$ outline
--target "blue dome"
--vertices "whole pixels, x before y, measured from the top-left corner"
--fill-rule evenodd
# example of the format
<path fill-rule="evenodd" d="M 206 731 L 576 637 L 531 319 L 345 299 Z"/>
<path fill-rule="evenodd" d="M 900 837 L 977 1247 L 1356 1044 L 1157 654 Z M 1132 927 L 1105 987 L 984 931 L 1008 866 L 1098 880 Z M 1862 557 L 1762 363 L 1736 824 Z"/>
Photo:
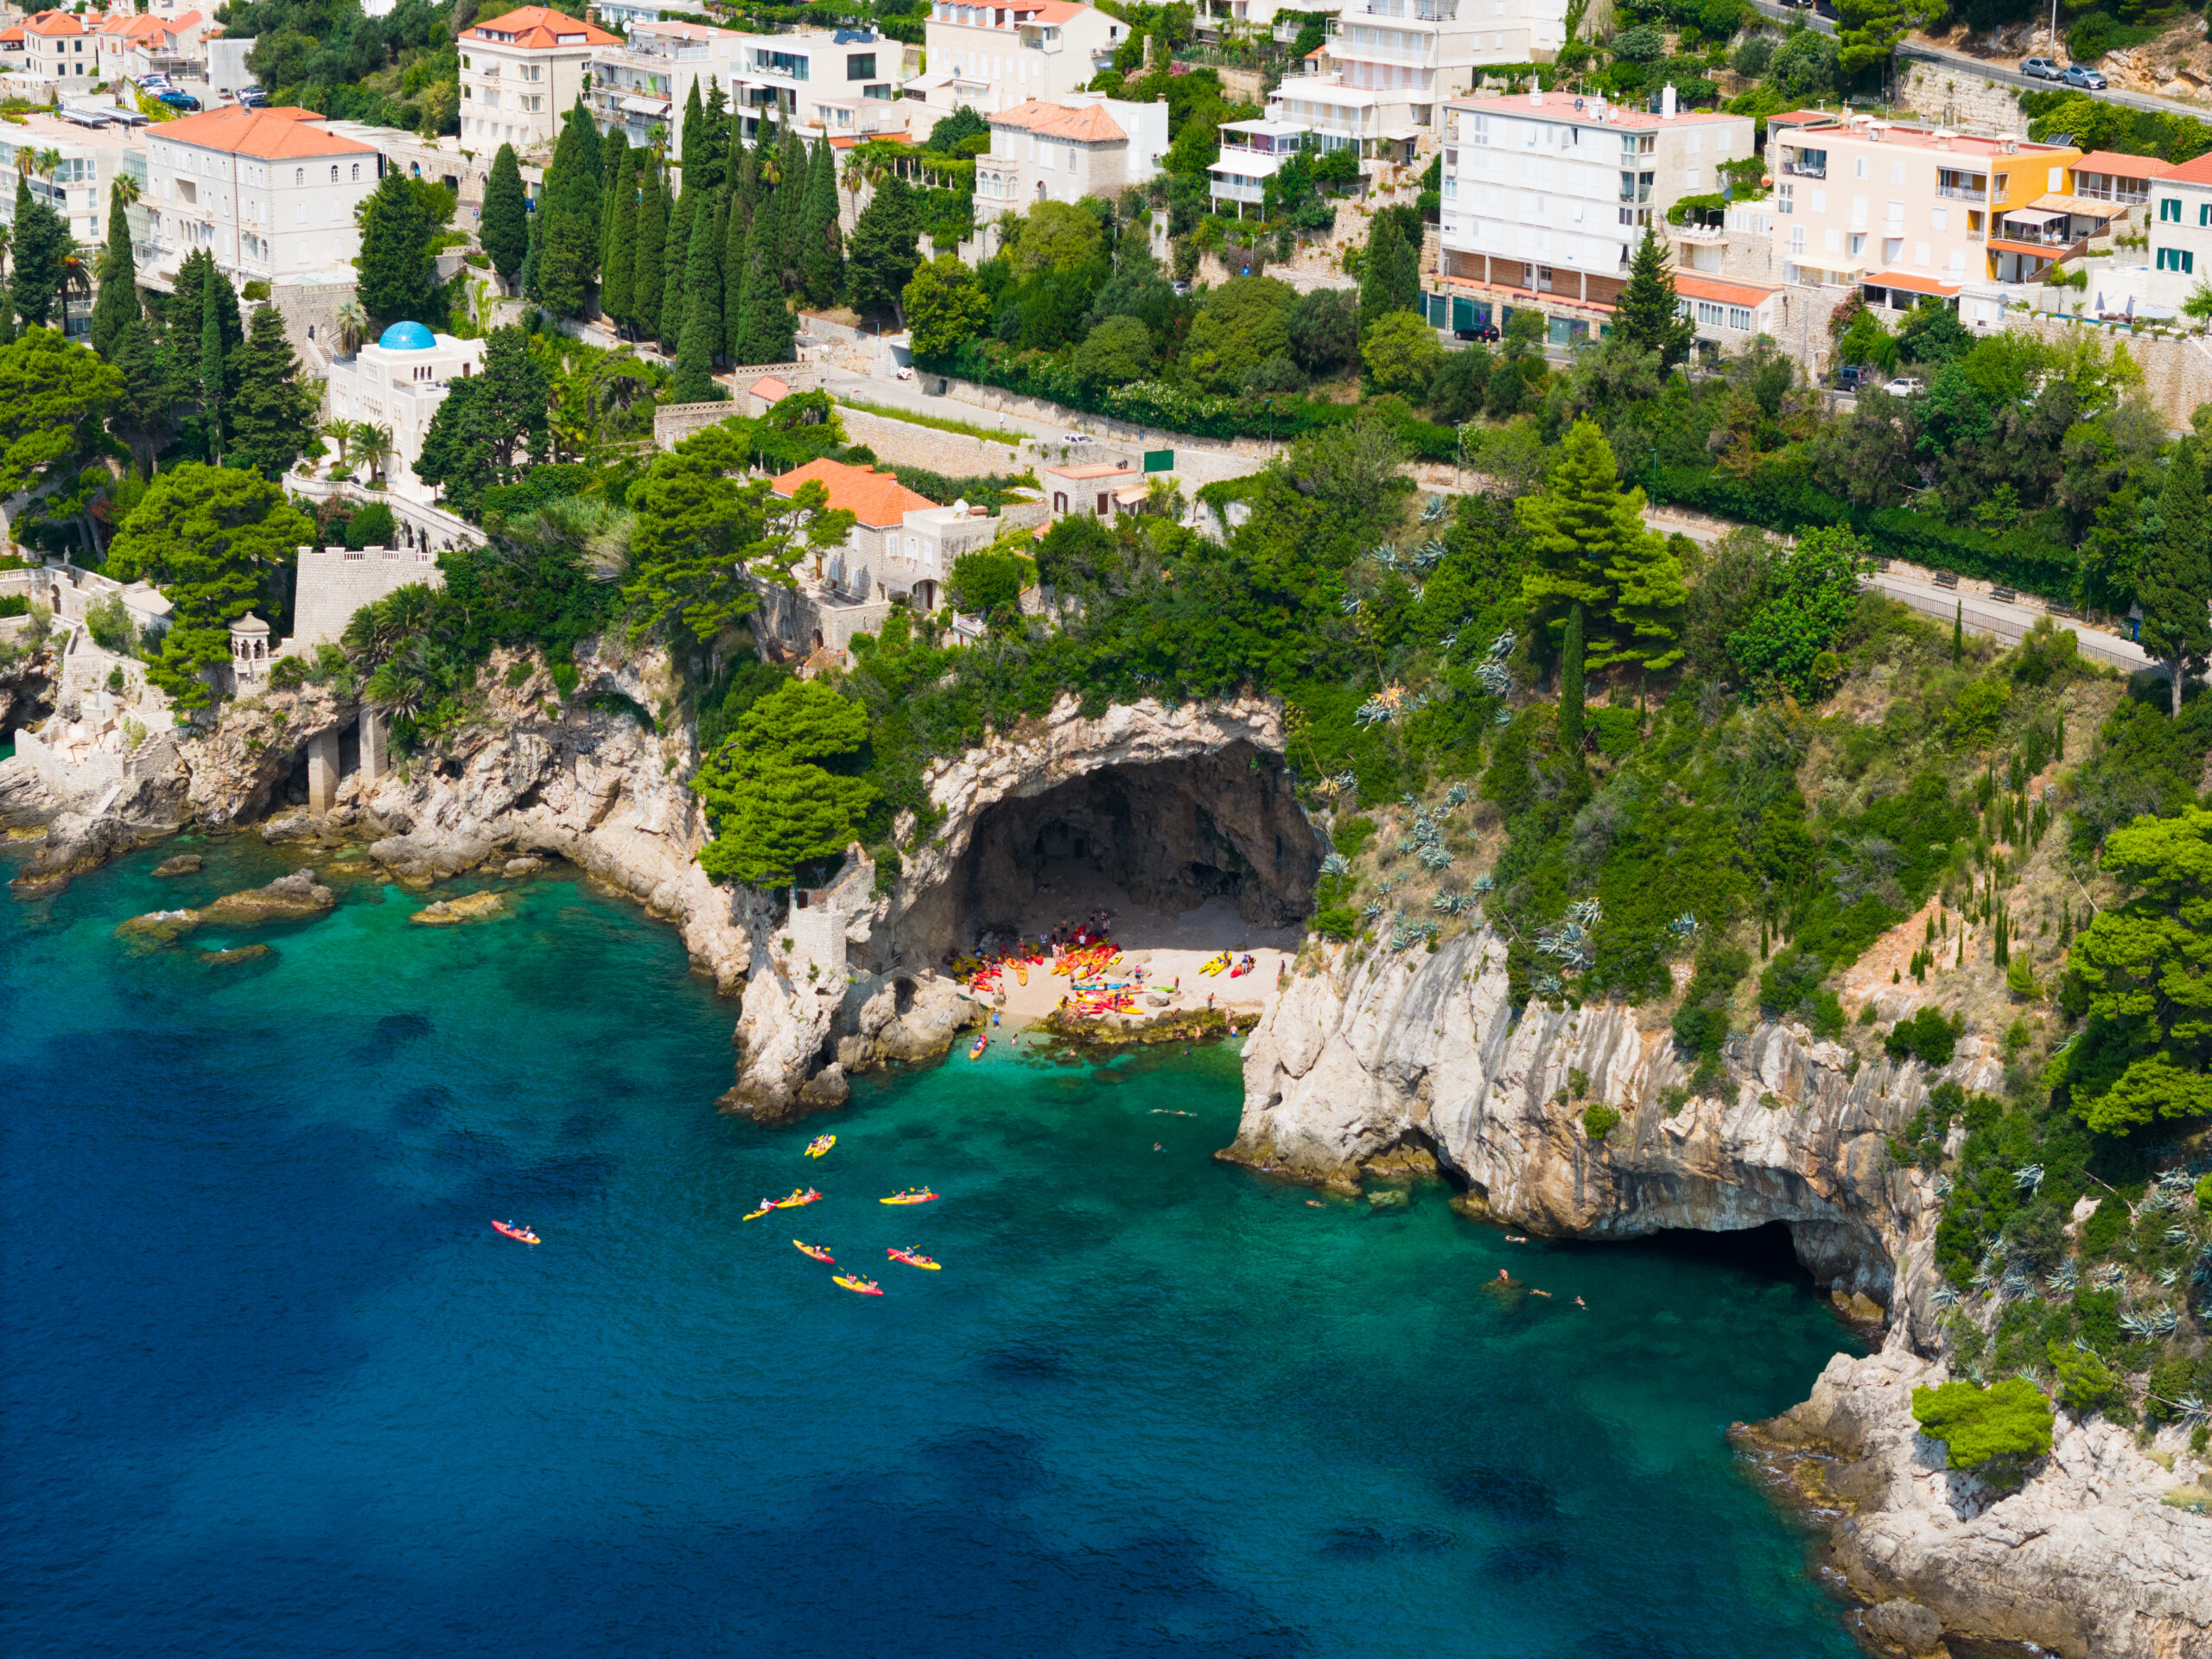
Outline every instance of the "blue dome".
<path fill-rule="evenodd" d="M 435 349 L 435 341 L 431 331 L 423 325 L 413 321 L 401 321 L 390 325 L 378 341 L 382 348 L 392 351 L 416 351 Z"/>

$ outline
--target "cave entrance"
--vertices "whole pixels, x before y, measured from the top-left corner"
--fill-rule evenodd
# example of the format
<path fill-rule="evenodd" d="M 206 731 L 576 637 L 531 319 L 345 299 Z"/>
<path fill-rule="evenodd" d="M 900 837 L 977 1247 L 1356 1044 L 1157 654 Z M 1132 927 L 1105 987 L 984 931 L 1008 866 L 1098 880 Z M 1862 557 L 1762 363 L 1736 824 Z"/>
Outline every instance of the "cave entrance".
<path fill-rule="evenodd" d="M 986 809 L 945 886 L 917 904 L 906 931 L 908 939 L 933 955 L 963 949 L 988 931 L 1038 935 L 1101 910 L 1114 912 L 1112 933 L 1125 949 L 1295 950 L 1324 849 L 1300 806 L 1278 757 L 1242 744 L 1189 760 L 1105 767 Z"/>

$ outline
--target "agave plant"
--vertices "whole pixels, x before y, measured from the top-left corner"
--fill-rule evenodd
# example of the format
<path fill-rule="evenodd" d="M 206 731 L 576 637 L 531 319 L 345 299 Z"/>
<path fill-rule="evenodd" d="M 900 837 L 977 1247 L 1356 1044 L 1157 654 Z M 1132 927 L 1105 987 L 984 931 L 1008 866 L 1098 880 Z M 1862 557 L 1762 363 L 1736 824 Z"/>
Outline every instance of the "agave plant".
<path fill-rule="evenodd" d="M 2094 1276 L 2094 1281 L 2099 1288 L 2119 1289 L 2125 1282 L 2125 1272 L 2118 1264 L 2107 1264 L 2100 1269 Z"/>
<path fill-rule="evenodd" d="M 1432 538 L 1424 542 L 1415 551 L 1413 556 L 1413 562 L 1416 569 L 1425 571 L 1433 569 L 1441 563 L 1446 556 L 1446 550 L 1440 540 Z"/>
<path fill-rule="evenodd" d="M 2175 1289 L 2179 1282 L 2180 1276 L 2178 1268 L 2168 1268 L 2160 1271 L 2157 1276 L 2158 1282 L 2163 1289 Z"/>
<path fill-rule="evenodd" d="M 1596 898 L 1588 898 L 1576 901 L 1569 906 L 1567 913 L 1573 920 L 1585 927 L 1595 927 L 1602 918 L 1602 905 Z"/>
<path fill-rule="evenodd" d="M 1493 890 L 1493 877 L 1484 874 L 1475 878 L 1471 890 L 1478 894 L 1487 894 Z"/>
<path fill-rule="evenodd" d="M 2038 1191 L 2045 1178 L 2044 1169 L 2040 1164 L 2031 1164 L 2014 1170 L 2013 1174 L 2016 1188 L 2033 1194 Z"/>
<path fill-rule="evenodd" d="M 1446 792 L 1446 800 L 1447 807 L 1456 808 L 1465 804 L 1470 798 L 1469 791 L 1464 784 L 1453 784 Z"/>
<path fill-rule="evenodd" d="M 1931 1184 L 1933 1192 L 1940 1198 L 1948 1198 L 1954 1189 L 1954 1185 L 1949 1175 L 1938 1173 L 1934 1179 Z"/>
<path fill-rule="evenodd" d="M 2212 1410 L 2200 1395 L 2194 1393 L 2185 1393 L 2171 1402 L 2177 1414 L 2177 1421 L 2185 1426 L 2193 1427 L 2212 1421 Z"/>
<path fill-rule="evenodd" d="M 1361 915 L 1364 920 L 1372 923 L 1379 919 L 1384 912 L 1386 906 L 1378 899 L 1371 899 L 1362 907 Z"/>
<path fill-rule="evenodd" d="M 2001 1294 L 2008 1300 L 2016 1300 L 2031 1294 L 2033 1288 L 2032 1282 L 2024 1271 L 2016 1268 L 2007 1271 L 2003 1277 L 2000 1286 Z"/>
<path fill-rule="evenodd" d="M 1445 516 L 1446 509 L 1444 499 L 1439 494 L 1431 493 L 1425 498 L 1421 518 L 1424 524 L 1435 524 Z"/>
<path fill-rule="evenodd" d="M 1332 852 L 1324 859 L 1320 867 L 1321 874 L 1326 876 L 1341 876 L 1349 873 L 1351 867 L 1349 860 L 1339 853 Z"/>
<path fill-rule="evenodd" d="M 1357 775 L 1350 770 L 1336 775 L 1327 781 L 1337 792 L 1352 791 L 1357 790 Z"/>
<path fill-rule="evenodd" d="M 1669 924 L 1669 930 L 1678 940 L 1686 941 L 1694 937 L 1700 926 L 1694 913 L 1686 911 L 1679 915 Z"/>
<path fill-rule="evenodd" d="M 1447 654 L 1455 647 L 1459 635 L 1458 631 L 1454 630 L 1442 637 L 1440 641 L 1440 649 Z"/>
<path fill-rule="evenodd" d="M 2176 1225 L 2166 1229 L 2164 1235 L 2165 1241 L 2170 1243 L 2183 1244 L 2190 1242 L 2191 1235 L 2185 1225 Z"/>
<path fill-rule="evenodd" d="M 1420 859 L 1424 867 L 1433 871 L 1440 871 L 1450 867 L 1454 861 L 1452 854 L 1440 846 L 1432 845 L 1422 848 L 1420 854 Z"/>
<path fill-rule="evenodd" d="M 1562 982 L 1557 975 L 1546 975 L 1536 982 L 1534 988 L 1537 995 L 1548 999 L 1560 997 L 1563 994 Z"/>
<path fill-rule="evenodd" d="M 1362 609 L 1363 600 L 1357 595 L 1346 595 L 1341 601 L 1341 608 L 1344 614 L 1355 615 Z"/>
<path fill-rule="evenodd" d="M 2078 1268 L 2075 1262 L 2069 1258 L 2061 1263 L 2058 1268 L 2047 1276 L 2045 1282 L 2048 1288 L 2054 1293 L 2062 1294 L 2069 1294 L 2077 1287 L 2079 1280 Z"/>
<path fill-rule="evenodd" d="M 1501 661 L 1511 656 L 1517 643 L 1516 636 L 1509 629 L 1496 638 L 1490 647 L 1487 655 L 1491 660 Z"/>
<path fill-rule="evenodd" d="M 1484 690 L 1492 695 L 1503 696 L 1510 691 L 1511 685 L 1510 671 L 1503 662 L 1491 660 L 1480 664 L 1474 671 L 1474 677 Z"/>
<path fill-rule="evenodd" d="M 2194 1188 L 2194 1179 L 2187 1170 L 2177 1169 L 2164 1172 L 2158 1178 L 2157 1188 L 2177 1198 Z"/>

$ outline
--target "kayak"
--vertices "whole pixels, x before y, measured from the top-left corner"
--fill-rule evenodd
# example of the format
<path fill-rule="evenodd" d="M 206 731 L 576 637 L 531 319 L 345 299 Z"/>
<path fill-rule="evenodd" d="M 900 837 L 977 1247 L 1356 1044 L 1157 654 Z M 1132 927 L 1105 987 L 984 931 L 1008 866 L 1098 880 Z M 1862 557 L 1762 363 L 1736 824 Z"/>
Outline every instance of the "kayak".
<path fill-rule="evenodd" d="M 860 1278 L 855 1275 L 842 1274 L 833 1276 L 833 1282 L 849 1290 L 862 1294 L 880 1296 L 882 1293 L 879 1284 L 873 1281 Z"/>
<path fill-rule="evenodd" d="M 803 1191 L 795 1188 L 792 1193 L 783 1199 L 774 1201 L 772 1207 L 801 1207 L 819 1200 L 823 1196 L 818 1190 L 809 1188 Z"/>
<path fill-rule="evenodd" d="M 1026 986 L 1028 982 L 1028 974 L 1027 966 L 1024 963 L 1017 962 L 1015 965 L 1015 969 L 1019 982 L 1021 985 Z"/>
<path fill-rule="evenodd" d="M 776 1206 L 772 1203 L 765 1203 L 762 1206 L 746 1214 L 741 1219 L 747 1221 L 759 1218 L 766 1215 Z"/>
<path fill-rule="evenodd" d="M 986 1051 L 988 1045 L 988 1036 L 986 1035 L 971 1046 L 969 1056 L 971 1060 L 980 1058 Z"/>
<path fill-rule="evenodd" d="M 491 1224 L 495 1230 L 505 1236 L 534 1246 L 541 1242 L 537 1235 L 525 1227 L 519 1227 L 509 1222 L 493 1221 Z"/>
<path fill-rule="evenodd" d="M 817 1159 L 823 1156 L 834 1147 L 837 1137 L 834 1135 L 826 1135 L 814 1138 L 805 1149 L 805 1155 Z"/>
<path fill-rule="evenodd" d="M 834 1264 L 834 1256 L 825 1248 L 810 1245 L 794 1238 L 793 1243 L 796 1249 L 807 1256 L 823 1262 Z"/>
<path fill-rule="evenodd" d="M 880 1202 L 885 1205 L 918 1205 L 937 1199 L 940 1196 L 927 1189 L 910 1189 L 903 1192 L 882 1198 Z"/>
<path fill-rule="evenodd" d="M 932 1271 L 941 1270 L 941 1265 L 926 1256 L 909 1249 L 893 1248 L 887 1249 L 888 1258 L 919 1268 Z"/>

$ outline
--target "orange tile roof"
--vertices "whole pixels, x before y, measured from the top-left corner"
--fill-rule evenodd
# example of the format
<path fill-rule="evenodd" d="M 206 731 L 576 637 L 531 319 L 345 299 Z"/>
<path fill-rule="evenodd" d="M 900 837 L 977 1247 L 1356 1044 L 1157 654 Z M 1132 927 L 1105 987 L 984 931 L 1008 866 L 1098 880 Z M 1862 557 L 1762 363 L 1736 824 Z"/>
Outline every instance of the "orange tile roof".
<path fill-rule="evenodd" d="M 1933 277 L 1906 272 L 1891 270 L 1866 276 L 1861 280 L 1863 285 L 1878 286 L 1944 297 L 1954 297 L 1960 294 L 1962 284 L 1943 283 Z"/>
<path fill-rule="evenodd" d="M 789 395 L 791 391 L 789 385 L 779 377 L 764 376 L 752 384 L 750 392 L 772 404 Z"/>
<path fill-rule="evenodd" d="M 2180 165 L 2166 168 L 2160 175 L 2165 181 L 2196 184 L 2212 184 L 2212 153 Z"/>
<path fill-rule="evenodd" d="M 73 36 L 86 32 L 74 15 L 56 10 L 49 10 L 33 15 L 26 20 L 24 26 L 27 31 L 46 36 Z"/>
<path fill-rule="evenodd" d="M 464 38 L 537 49 L 551 48 L 561 44 L 620 45 L 618 37 L 588 23 L 542 6 L 527 6 L 512 10 L 471 27 Z"/>
<path fill-rule="evenodd" d="M 2115 176 L 2148 179 L 2169 175 L 2176 170 L 2173 164 L 2155 157 L 2098 150 L 2080 155 L 2070 165 L 2077 171 L 2088 171 Z"/>
<path fill-rule="evenodd" d="M 1132 470 L 1125 461 L 1120 463 L 1084 463 L 1056 467 L 1046 469 L 1052 475 L 1078 481 L 1090 481 L 1109 477 L 1127 477 L 1132 475 Z"/>
<path fill-rule="evenodd" d="M 1679 269 L 1674 272 L 1674 282 L 1677 295 L 1681 296 L 1755 308 L 1781 290 L 1777 287 L 1738 282 L 1726 281 Z"/>
<path fill-rule="evenodd" d="M 11 41 L 22 42 L 24 38 L 24 30 L 20 27 L 10 27 L 0 30 L 0 42 Z"/>
<path fill-rule="evenodd" d="M 182 118 L 160 125 L 155 136 L 210 149 L 268 159 L 377 153 L 372 144 L 337 136 L 318 124 L 324 118 L 314 111 L 288 105 L 251 111 L 237 105 Z"/>
<path fill-rule="evenodd" d="M 1100 105 L 1068 106 L 1032 99 L 987 118 L 991 125 L 1007 125 L 1027 130 L 1038 136 L 1086 143 L 1125 141 L 1128 135 Z"/>
<path fill-rule="evenodd" d="M 772 488 L 777 494 L 794 497 L 800 486 L 810 481 L 821 481 L 828 493 L 830 510 L 852 510 L 858 523 L 874 529 L 900 524 L 907 512 L 932 509 L 938 505 L 900 484 L 894 476 L 825 459 L 818 459 L 773 480 Z"/>

